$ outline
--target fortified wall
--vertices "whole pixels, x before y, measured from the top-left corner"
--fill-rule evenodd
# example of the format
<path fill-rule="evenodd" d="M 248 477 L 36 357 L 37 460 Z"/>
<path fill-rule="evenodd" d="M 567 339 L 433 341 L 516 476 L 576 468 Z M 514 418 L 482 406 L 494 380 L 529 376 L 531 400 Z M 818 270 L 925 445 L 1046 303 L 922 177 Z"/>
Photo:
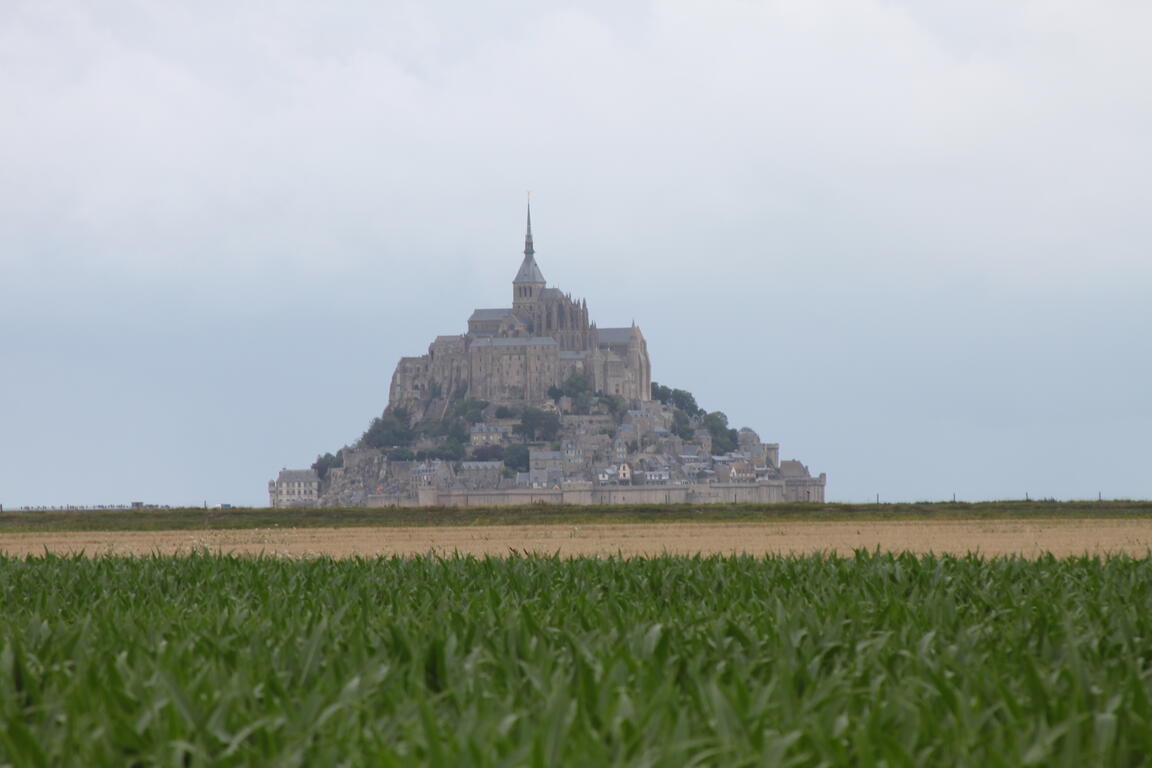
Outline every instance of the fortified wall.
<path fill-rule="evenodd" d="M 778 503 L 788 501 L 823 501 L 822 478 L 808 478 L 814 482 L 791 484 L 780 483 L 704 484 L 658 486 L 627 486 L 599 487 L 589 483 L 582 487 L 567 486 L 554 489 L 455 490 L 421 489 L 418 494 L 418 506 L 457 506 L 461 507 L 512 506 L 542 504 L 584 505 L 643 504 Z"/>

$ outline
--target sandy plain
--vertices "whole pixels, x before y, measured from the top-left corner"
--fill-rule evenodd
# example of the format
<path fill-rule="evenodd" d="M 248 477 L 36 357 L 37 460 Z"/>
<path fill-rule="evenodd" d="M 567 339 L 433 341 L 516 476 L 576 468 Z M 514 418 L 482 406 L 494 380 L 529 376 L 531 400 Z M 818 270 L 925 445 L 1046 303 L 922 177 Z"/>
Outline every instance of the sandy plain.
<path fill-rule="evenodd" d="M 964 554 L 1037 556 L 1049 552 L 1058 556 L 1119 553 L 1142 556 L 1152 551 L 1152 520 L 1086 519 L 1033 519 L 1029 520 L 839 521 L 761 523 L 700 523 L 418 527 L 269 528 L 229 530 L 54 532 L 0 533 L 0 551 L 19 556 L 49 552 L 106 555 L 186 554 L 199 551 L 284 556 L 358 556 L 436 554 L 506 555 L 515 553 L 609 556 L 649 556 L 663 554 L 799 554 L 819 552 L 850 553 L 856 549 Z"/>

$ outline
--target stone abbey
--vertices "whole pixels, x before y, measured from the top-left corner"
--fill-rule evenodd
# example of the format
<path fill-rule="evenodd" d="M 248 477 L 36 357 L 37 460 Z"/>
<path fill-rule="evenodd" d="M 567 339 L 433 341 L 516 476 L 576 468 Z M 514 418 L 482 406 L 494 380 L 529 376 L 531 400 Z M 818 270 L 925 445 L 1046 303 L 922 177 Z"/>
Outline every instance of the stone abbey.
<path fill-rule="evenodd" d="M 475 309 L 469 319 L 466 334 L 436 337 L 425 356 L 402 358 L 391 381 L 389 407 L 402 407 L 418 417 L 426 416 L 426 405 L 457 391 L 494 403 L 533 403 L 545 400 L 549 389 L 560 385 L 576 373 L 585 376 L 594 391 L 622 397 L 630 402 L 651 400 L 651 368 L 644 336 L 638 327 L 599 328 L 590 318 L 587 302 L 548 286 L 535 258 L 529 209 L 523 261 L 512 282 L 512 307 Z"/>
<path fill-rule="evenodd" d="M 464 333 L 437 337 L 422 356 L 401 358 L 392 377 L 387 408 L 357 442 L 319 458 L 310 470 L 284 470 L 268 484 L 271 506 L 484 506 L 530 504 L 619 504 L 823 502 L 826 475 L 813 476 L 798 460 L 781 460 L 778 443 L 764 443 L 753 429 L 731 429 L 723 412 L 705 412 L 688 392 L 654 384 L 646 341 L 638 326 L 601 328 L 592 321 L 587 302 L 548 286 L 535 257 L 529 210 L 522 262 L 512 281 L 511 306 L 473 310 Z"/>

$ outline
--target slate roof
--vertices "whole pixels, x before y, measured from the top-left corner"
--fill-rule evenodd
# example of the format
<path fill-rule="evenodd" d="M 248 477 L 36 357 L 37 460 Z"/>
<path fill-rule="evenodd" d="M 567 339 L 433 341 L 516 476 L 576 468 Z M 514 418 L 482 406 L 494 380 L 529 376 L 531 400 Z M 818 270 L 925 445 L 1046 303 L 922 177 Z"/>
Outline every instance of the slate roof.
<path fill-rule="evenodd" d="M 479 321 L 499 321 L 512 314 L 513 314 L 513 308 L 479 308 L 474 310 L 468 322 Z"/>
<path fill-rule="evenodd" d="M 530 461 L 535 460 L 560 460 L 564 458 L 564 454 L 560 451 L 529 449 Z"/>
<path fill-rule="evenodd" d="M 472 346 L 489 347 L 541 346 L 558 346 L 556 340 L 550 337 L 514 337 L 512 338 L 481 338 L 474 341 Z"/>
<path fill-rule="evenodd" d="M 531 254 L 526 254 L 524 259 L 514 279 L 514 283 L 545 283 L 545 280 L 534 258 Z"/>
<path fill-rule="evenodd" d="M 809 469 L 800 462 L 795 460 L 785 460 L 780 463 L 780 473 L 787 477 L 810 477 Z"/>
<path fill-rule="evenodd" d="M 297 470 L 292 470 L 284 469 L 279 473 L 277 482 L 317 482 L 319 478 L 315 471 L 311 469 Z"/>
<path fill-rule="evenodd" d="M 598 328 L 598 336 L 600 343 L 604 344 L 623 343 L 628 343 L 632 337 L 633 327 L 625 327 L 623 328 Z"/>

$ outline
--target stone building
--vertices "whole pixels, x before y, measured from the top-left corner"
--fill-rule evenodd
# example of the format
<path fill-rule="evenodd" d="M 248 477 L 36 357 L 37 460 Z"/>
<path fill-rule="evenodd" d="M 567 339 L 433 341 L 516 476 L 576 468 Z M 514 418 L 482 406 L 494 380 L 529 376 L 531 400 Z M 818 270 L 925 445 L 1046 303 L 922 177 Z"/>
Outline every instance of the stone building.
<path fill-rule="evenodd" d="M 456 475 L 456 487 L 470 489 L 498 488 L 502 478 L 504 466 L 502 461 L 465 461 L 460 463 L 460 468 Z"/>
<path fill-rule="evenodd" d="M 304 506 L 314 506 L 319 499 L 320 479 L 313 469 L 294 470 L 282 469 L 275 480 L 269 481 L 268 487 L 270 506 L 275 507 Z"/>
<path fill-rule="evenodd" d="M 786 460 L 781 462 L 779 475 L 785 484 L 784 493 L 784 500 L 796 502 L 823 502 L 826 477 L 824 473 L 817 477 L 812 477 L 807 467 L 799 461 L 793 460 Z"/>
<path fill-rule="evenodd" d="M 474 446 L 499 445 L 505 442 L 508 436 L 509 430 L 505 427 L 498 425 L 481 423 L 473 426 L 470 430 L 470 445 Z"/>
<path fill-rule="evenodd" d="M 468 319 L 466 334 L 454 336 L 438 336 L 423 356 L 401 358 L 393 376 L 388 400 L 391 408 L 405 407 L 416 419 L 434 411 L 434 405 L 450 397 L 464 395 L 498 404 L 541 403 L 547 399 L 549 389 L 564 383 L 572 374 L 584 374 L 593 390 L 639 402 L 651 400 L 651 367 L 645 339 L 638 326 L 599 328 L 590 318 L 587 302 L 548 286 L 535 259 L 529 209 L 523 260 L 512 282 L 511 307 L 475 309 Z"/>

